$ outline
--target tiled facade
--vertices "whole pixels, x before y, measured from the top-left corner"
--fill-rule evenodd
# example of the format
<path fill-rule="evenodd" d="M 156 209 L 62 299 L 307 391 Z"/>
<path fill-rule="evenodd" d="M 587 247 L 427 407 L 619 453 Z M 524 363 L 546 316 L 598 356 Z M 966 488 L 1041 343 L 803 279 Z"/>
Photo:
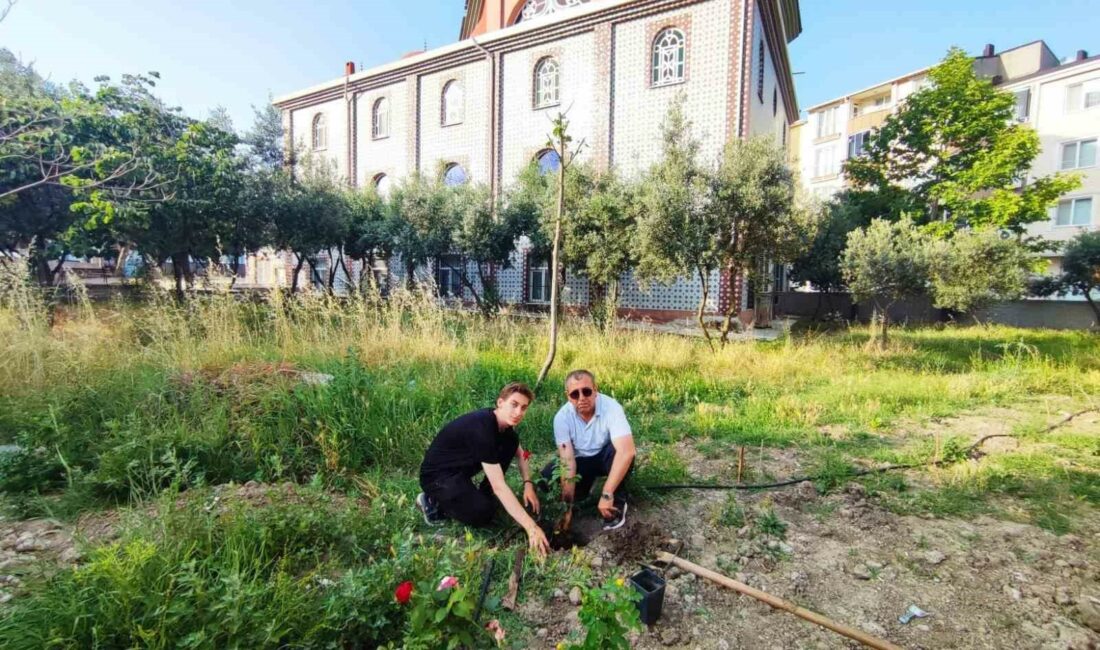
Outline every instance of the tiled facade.
<path fill-rule="evenodd" d="M 366 186 L 383 173 L 394 183 L 414 171 L 434 176 L 448 163 L 461 164 L 471 182 L 486 184 L 499 193 L 546 145 L 553 116 L 565 111 L 574 143 L 585 143 L 579 158 L 634 178 L 660 158 L 660 126 L 672 101 L 682 94 L 694 136 L 700 140 L 703 163 L 715 165 L 728 138 L 769 133 L 781 135 L 798 116 L 786 53 L 787 43 L 802 30 L 797 0 L 592 0 L 583 5 L 488 32 L 433 51 L 423 53 L 277 99 L 299 153 L 309 151 L 311 119 L 323 112 L 329 129 L 326 149 L 313 155 L 332 160 L 349 185 Z M 621 307 L 632 312 L 693 313 L 701 294 L 697 279 L 686 277 L 670 285 L 640 288 L 629 273 L 622 280 Z M 686 37 L 683 80 L 653 87 L 653 41 L 664 28 L 676 28 Z M 493 269 L 500 293 L 510 303 L 529 299 L 526 242 L 519 242 L 510 267 Z M 537 108 L 534 99 L 534 70 L 544 57 L 553 57 L 559 65 L 559 103 Z M 730 299 L 741 305 L 743 287 L 727 274 L 716 273 L 710 280 L 709 310 L 723 309 Z M 441 91 L 450 80 L 463 86 L 463 118 L 458 124 L 442 124 Z M 383 96 L 389 101 L 390 133 L 385 139 L 372 137 L 372 115 L 375 102 Z M 569 276 L 563 294 L 564 303 L 584 308 L 589 300 L 586 280 Z M 763 103 L 757 98 L 758 61 L 754 58 L 762 40 L 765 44 Z M 400 283 L 405 272 L 399 260 L 390 260 L 391 283 Z M 519 17 L 520 4 L 504 12 Z"/>

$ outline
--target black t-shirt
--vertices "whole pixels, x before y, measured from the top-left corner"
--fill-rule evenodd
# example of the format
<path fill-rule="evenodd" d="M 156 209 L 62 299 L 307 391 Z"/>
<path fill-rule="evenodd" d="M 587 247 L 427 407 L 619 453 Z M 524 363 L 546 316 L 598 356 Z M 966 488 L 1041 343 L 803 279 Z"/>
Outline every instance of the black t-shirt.
<path fill-rule="evenodd" d="M 517 433 L 510 427 L 501 432 L 492 409 L 487 408 L 465 414 L 448 423 L 440 430 L 427 450 L 420 471 L 422 482 L 458 474 L 471 478 L 482 470 L 482 463 L 501 464 L 515 454 L 519 442 Z"/>

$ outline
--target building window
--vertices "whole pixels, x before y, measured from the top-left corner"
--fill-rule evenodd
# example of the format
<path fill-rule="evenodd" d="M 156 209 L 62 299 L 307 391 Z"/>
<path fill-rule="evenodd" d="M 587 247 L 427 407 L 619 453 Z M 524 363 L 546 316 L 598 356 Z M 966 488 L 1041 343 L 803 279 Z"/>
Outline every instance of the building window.
<path fill-rule="evenodd" d="M 1085 110 L 1093 108 L 1100 107 L 1100 79 L 1096 79 L 1072 85 L 1067 87 L 1066 102 L 1066 108 L 1067 112 L 1071 112 Z"/>
<path fill-rule="evenodd" d="M 1027 122 L 1029 117 L 1030 93 L 1030 88 L 1025 88 L 1014 93 L 1015 102 L 1014 115 L 1017 122 Z"/>
<path fill-rule="evenodd" d="M 870 136 L 870 130 L 857 133 L 849 137 L 848 142 L 848 158 L 856 158 L 865 154 L 865 147 Z"/>
<path fill-rule="evenodd" d="M 566 9 L 583 4 L 589 0 L 527 0 L 522 10 L 519 18 L 516 22 L 521 22 L 544 16 L 553 14 Z"/>
<path fill-rule="evenodd" d="M 773 116 L 774 118 L 777 114 L 778 99 L 777 94 L 777 87 L 773 87 L 773 96 L 772 100 L 773 108 Z"/>
<path fill-rule="evenodd" d="M 435 275 L 437 292 L 440 297 L 449 298 L 461 298 L 463 294 L 460 272 L 464 263 L 463 259 L 458 256 L 449 255 L 440 257 Z"/>
<path fill-rule="evenodd" d="M 764 41 L 762 38 L 759 42 L 758 55 L 758 67 L 757 72 L 758 76 L 757 83 L 757 91 L 758 99 L 762 104 L 764 101 L 764 85 L 765 63 L 765 46 Z"/>
<path fill-rule="evenodd" d="M 685 77 L 686 41 L 682 31 L 674 27 L 660 31 L 653 42 L 652 69 L 651 82 L 654 87 L 684 82 Z"/>
<path fill-rule="evenodd" d="M 388 99 L 384 97 L 377 99 L 373 106 L 372 113 L 372 137 L 375 139 L 385 138 L 390 136 L 390 112 Z"/>
<path fill-rule="evenodd" d="M 446 83 L 441 94 L 441 122 L 443 126 L 458 124 L 462 122 L 464 117 L 463 94 L 462 88 L 457 80 L 451 80 Z"/>
<path fill-rule="evenodd" d="M 837 129 L 836 120 L 839 107 L 833 106 L 818 113 L 817 132 L 817 137 L 820 138 L 831 136 L 838 133 Z"/>
<path fill-rule="evenodd" d="M 528 301 L 532 303 L 548 303 L 550 299 L 551 288 L 550 285 L 551 278 L 547 261 L 543 260 L 537 261 L 530 261 L 528 267 L 527 279 L 528 285 Z"/>
<path fill-rule="evenodd" d="M 467 174 L 461 165 L 455 163 L 451 163 L 445 167 L 443 178 L 444 185 L 448 187 L 455 187 L 465 185 L 468 180 Z"/>
<path fill-rule="evenodd" d="M 559 67 L 555 59 L 547 57 L 539 61 L 535 68 L 534 77 L 534 96 L 536 108 L 542 108 L 559 104 L 559 90 L 560 86 Z"/>
<path fill-rule="evenodd" d="M 1092 197 L 1088 198 L 1079 198 L 1064 200 L 1059 202 L 1056 210 L 1055 223 L 1056 226 L 1086 226 L 1092 224 Z"/>
<path fill-rule="evenodd" d="M 1093 167 L 1096 163 L 1097 139 L 1092 139 L 1066 143 L 1062 145 L 1061 169 L 1064 170 Z"/>
<path fill-rule="evenodd" d="M 319 113 L 315 115 L 312 121 L 312 150 L 324 150 L 327 146 L 327 130 L 325 116 Z"/>
<path fill-rule="evenodd" d="M 382 197 L 388 196 L 392 185 L 392 181 L 388 175 L 384 173 L 379 173 L 372 179 L 372 183 L 378 195 Z"/>
<path fill-rule="evenodd" d="M 557 172 L 560 167 L 560 157 L 556 150 L 550 149 L 546 149 L 537 154 L 536 159 L 539 169 L 541 175 Z"/>
<path fill-rule="evenodd" d="M 816 178 L 836 175 L 838 172 L 838 162 L 834 145 L 825 146 L 817 148 L 815 152 L 814 169 L 814 177 Z"/>

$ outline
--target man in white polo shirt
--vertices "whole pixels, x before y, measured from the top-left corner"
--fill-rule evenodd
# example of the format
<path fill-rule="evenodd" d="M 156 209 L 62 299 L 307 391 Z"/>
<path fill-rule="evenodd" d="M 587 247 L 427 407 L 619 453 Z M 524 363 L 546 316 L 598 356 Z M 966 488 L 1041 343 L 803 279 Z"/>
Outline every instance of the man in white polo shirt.
<path fill-rule="evenodd" d="M 596 478 L 606 476 L 598 505 L 599 512 L 605 521 L 604 530 L 616 529 L 624 525 L 627 506 L 620 489 L 632 468 L 636 452 L 631 429 L 621 405 L 614 399 L 598 392 L 594 375 L 586 370 L 574 370 L 566 376 L 565 391 L 568 402 L 561 407 L 554 419 L 554 434 L 560 460 L 548 464 L 542 471 L 543 485 L 551 479 L 556 464 L 560 461 L 565 469 L 561 474 L 562 499 L 570 504 L 587 496 Z"/>

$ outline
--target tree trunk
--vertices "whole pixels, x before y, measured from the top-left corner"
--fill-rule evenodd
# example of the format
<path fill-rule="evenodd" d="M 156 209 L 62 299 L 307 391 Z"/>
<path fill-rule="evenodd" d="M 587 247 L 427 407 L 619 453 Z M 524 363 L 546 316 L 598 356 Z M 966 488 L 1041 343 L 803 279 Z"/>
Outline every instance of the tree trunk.
<path fill-rule="evenodd" d="M 547 356 L 537 378 L 535 390 L 537 391 L 545 379 L 556 357 L 558 322 L 559 279 L 558 275 L 559 253 L 561 234 L 561 225 L 564 208 L 564 191 L 565 187 L 564 178 L 566 166 L 565 150 L 563 146 L 559 154 L 558 196 L 552 248 L 551 268 L 550 331 L 550 344 Z"/>
<path fill-rule="evenodd" d="M 724 347 L 728 342 L 728 337 L 732 329 L 734 317 L 739 311 L 740 305 L 732 299 L 733 292 L 731 286 L 731 297 L 730 303 L 727 307 L 721 331 L 720 344 Z M 732 282 L 740 282 L 741 275 L 738 269 L 731 264 L 729 270 Z"/>
<path fill-rule="evenodd" d="M 358 286 L 361 281 L 361 275 L 359 281 L 354 280 L 347 265 L 342 248 L 341 250 L 339 260 L 340 268 L 344 271 L 347 284 L 349 288 L 349 295 L 353 292 L 358 292 Z"/>
<path fill-rule="evenodd" d="M 186 263 L 186 256 L 178 253 L 170 256 L 173 266 L 173 271 L 176 301 L 182 303 L 185 297 L 183 284 L 184 278 L 184 267 Z"/>
<path fill-rule="evenodd" d="M 487 277 L 483 270 L 483 265 L 478 262 L 477 267 L 478 276 L 481 283 L 483 295 L 482 299 L 484 315 L 489 318 L 498 312 L 500 307 L 500 298 L 496 286 L 495 280 L 491 274 Z"/>
<path fill-rule="evenodd" d="M 291 293 L 296 293 L 298 289 L 299 277 L 300 272 L 305 262 L 305 257 L 299 254 L 298 255 L 298 261 L 294 269 L 292 280 Z"/>
<path fill-rule="evenodd" d="M 125 262 L 129 255 L 129 246 L 121 246 L 118 253 L 113 274 L 116 278 L 123 276 Z"/>
<path fill-rule="evenodd" d="M 709 285 L 706 271 L 700 267 L 696 268 L 701 284 L 701 298 L 697 310 L 696 316 L 703 335 L 708 345 L 713 350 L 714 344 L 704 321 L 704 314 L 706 305 L 709 295 Z"/>
<path fill-rule="evenodd" d="M 415 266 L 409 261 L 405 261 L 406 273 L 406 288 L 411 292 L 414 288 L 414 278 Z"/>

